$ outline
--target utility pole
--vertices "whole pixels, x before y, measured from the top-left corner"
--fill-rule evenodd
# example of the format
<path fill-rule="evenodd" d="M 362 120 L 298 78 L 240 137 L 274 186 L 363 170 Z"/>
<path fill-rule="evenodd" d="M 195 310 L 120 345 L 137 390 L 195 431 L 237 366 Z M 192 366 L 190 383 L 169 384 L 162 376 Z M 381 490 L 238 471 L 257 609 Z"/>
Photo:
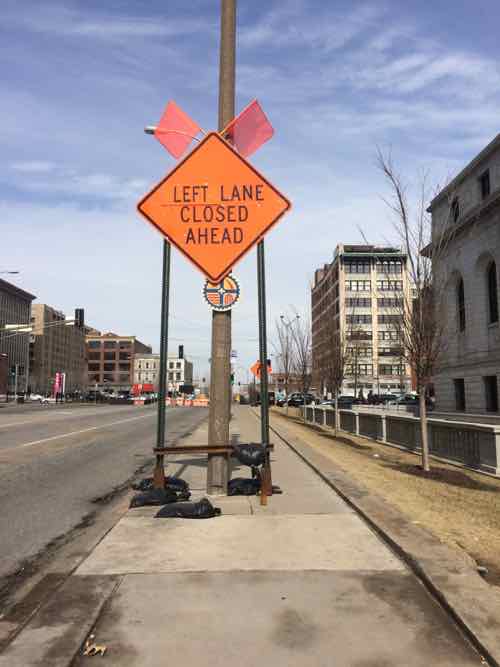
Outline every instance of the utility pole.
<path fill-rule="evenodd" d="M 231 348 L 231 310 L 220 312 L 212 311 L 212 340 L 208 445 L 228 446 L 229 442 L 229 431 L 231 392 L 230 378 L 231 370 L 230 358 Z M 234 117 L 235 105 L 235 64 L 236 42 L 236 0 L 221 0 L 221 29 L 220 52 L 218 128 L 221 132 Z M 208 455 L 207 493 L 214 495 L 227 494 L 228 468 L 227 455 Z"/>

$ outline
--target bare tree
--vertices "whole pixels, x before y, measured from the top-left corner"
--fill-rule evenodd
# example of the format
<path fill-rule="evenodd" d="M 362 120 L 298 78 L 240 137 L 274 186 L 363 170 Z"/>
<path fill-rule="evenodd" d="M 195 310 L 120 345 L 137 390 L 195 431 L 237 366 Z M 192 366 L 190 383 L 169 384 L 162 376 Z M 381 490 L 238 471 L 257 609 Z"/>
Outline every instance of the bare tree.
<path fill-rule="evenodd" d="M 312 352 L 311 327 L 309 322 L 302 319 L 297 316 L 292 320 L 290 328 L 294 351 L 293 356 L 293 370 L 299 381 L 304 401 L 304 422 L 306 419 L 305 409 L 306 403 L 306 393 L 310 390 L 312 379 Z"/>
<path fill-rule="evenodd" d="M 440 356 L 446 346 L 446 320 L 441 315 L 444 309 L 446 282 L 436 280 L 432 265 L 443 258 L 453 234 L 449 214 L 447 223 L 432 234 L 431 217 L 426 207 L 430 197 L 426 175 L 422 177 L 416 204 L 410 205 L 407 194 L 407 188 L 395 168 L 390 155 L 386 155 L 378 148 L 377 155 L 377 164 L 389 184 L 391 196 L 386 202 L 394 215 L 394 226 L 407 257 L 411 289 L 405 295 L 399 317 L 394 318 L 393 326 L 398 332 L 402 348 L 401 353 L 413 371 L 419 396 L 419 409 L 421 432 L 422 469 L 429 472 L 429 446 L 426 401 L 430 383 Z"/>
<path fill-rule="evenodd" d="M 286 405 L 286 413 L 288 416 L 288 403 L 290 379 L 294 366 L 294 348 L 292 332 L 290 323 L 285 322 L 284 316 L 281 316 L 280 319 L 275 321 L 276 335 L 276 339 L 273 345 L 276 355 L 279 360 L 279 370 L 283 378 L 283 382 L 286 398 L 285 407 Z"/>
<path fill-rule="evenodd" d="M 346 373 L 346 367 L 350 360 L 349 349 L 349 342 L 347 337 L 336 324 L 332 318 L 325 327 L 324 333 L 325 355 L 323 365 L 327 387 L 332 394 L 334 401 L 335 418 L 334 421 L 334 431 L 336 436 L 339 423 L 338 398 Z"/>

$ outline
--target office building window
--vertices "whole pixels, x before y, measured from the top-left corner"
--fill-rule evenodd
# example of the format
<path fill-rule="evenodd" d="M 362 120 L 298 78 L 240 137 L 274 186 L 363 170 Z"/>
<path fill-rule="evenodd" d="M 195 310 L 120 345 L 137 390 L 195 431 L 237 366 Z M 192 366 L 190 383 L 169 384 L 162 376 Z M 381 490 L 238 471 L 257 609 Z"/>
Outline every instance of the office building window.
<path fill-rule="evenodd" d="M 379 339 L 385 341 L 394 341 L 399 342 L 401 337 L 400 338 L 400 334 L 398 331 L 394 331 L 388 330 L 390 331 L 379 331 L 378 334 Z"/>
<path fill-rule="evenodd" d="M 117 344 L 117 342 L 113 340 L 111 341 L 105 340 L 104 343 L 104 348 L 107 349 L 112 349 L 116 348 Z"/>
<path fill-rule="evenodd" d="M 347 315 L 346 318 L 346 322 L 349 324 L 371 324 L 372 320 L 372 316 L 367 314 L 362 314 L 360 315 Z"/>
<path fill-rule="evenodd" d="M 378 323 L 381 324 L 400 324 L 402 321 L 402 315 L 382 314 L 382 315 L 378 315 Z"/>
<path fill-rule="evenodd" d="M 88 355 L 88 360 L 91 361 L 99 361 L 100 359 L 100 352 L 89 352 Z"/>
<path fill-rule="evenodd" d="M 453 380 L 454 385 L 455 397 L 455 406 L 457 411 L 462 412 L 466 411 L 465 388 L 465 383 L 463 378 Z"/>
<path fill-rule="evenodd" d="M 369 261 L 349 261 L 344 264 L 346 274 L 347 273 L 370 273 L 371 266 Z"/>
<path fill-rule="evenodd" d="M 492 376 L 487 376 L 483 377 L 485 392 L 485 396 L 486 410 L 489 412 L 498 412 L 498 387 L 496 374 Z"/>
<path fill-rule="evenodd" d="M 111 372 L 115 370 L 115 364 L 113 363 L 104 363 L 104 371 L 107 371 Z"/>
<path fill-rule="evenodd" d="M 463 280 L 461 277 L 457 285 L 457 305 L 458 319 L 459 331 L 464 332 L 466 327 L 465 306 L 464 285 Z"/>
<path fill-rule="evenodd" d="M 496 264 L 494 261 L 489 264 L 487 271 L 487 281 L 488 299 L 489 321 L 490 323 L 494 323 L 498 322 L 498 303 L 497 280 Z"/>
<path fill-rule="evenodd" d="M 373 364 L 357 364 L 357 374 L 356 371 L 356 364 L 347 364 L 346 367 L 346 374 L 351 376 L 356 374 L 359 376 L 373 376 Z"/>
<path fill-rule="evenodd" d="M 398 280 L 377 280 L 377 289 L 381 291 L 401 291 L 403 288 L 403 282 Z"/>
<path fill-rule="evenodd" d="M 351 358 L 372 357 L 372 347 L 347 347 L 347 354 L 350 359 Z"/>
<path fill-rule="evenodd" d="M 399 376 L 404 374 L 404 370 L 403 366 L 399 365 L 387 364 L 383 364 L 378 366 L 379 375 L 386 375 Z"/>
<path fill-rule="evenodd" d="M 114 361 L 115 359 L 115 352 L 104 352 L 104 360 L 110 361 Z"/>
<path fill-rule="evenodd" d="M 351 291 L 371 291 L 371 280 L 360 281 L 352 280 L 346 280 L 346 290 Z"/>
<path fill-rule="evenodd" d="M 101 341 L 97 340 L 91 340 L 93 341 L 89 341 L 88 344 L 89 349 L 100 349 L 101 347 Z"/>
<path fill-rule="evenodd" d="M 350 298 L 346 298 L 345 302 L 346 308 L 357 307 L 371 307 L 371 298 L 359 297 L 354 297 Z"/>
<path fill-rule="evenodd" d="M 368 340 L 372 339 L 372 331 L 359 330 L 361 331 L 356 331 L 348 332 L 347 337 L 350 340 Z"/>
<path fill-rule="evenodd" d="M 396 297 L 383 297 L 377 299 L 378 307 L 396 307 L 401 308 L 403 305 L 403 299 Z"/>
<path fill-rule="evenodd" d="M 392 274 L 392 275 L 397 274 L 402 274 L 402 263 L 399 261 L 387 261 L 377 261 L 377 273 L 385 275 Z"/>
<path fill-rule="evenodd" d="M 488 169 L 479 177 L 479 183 L 480 187 L 481 197 L 483 199 L 487 198 L 490 194 L 491 190 L 490 181 L 490 174 Z"/>

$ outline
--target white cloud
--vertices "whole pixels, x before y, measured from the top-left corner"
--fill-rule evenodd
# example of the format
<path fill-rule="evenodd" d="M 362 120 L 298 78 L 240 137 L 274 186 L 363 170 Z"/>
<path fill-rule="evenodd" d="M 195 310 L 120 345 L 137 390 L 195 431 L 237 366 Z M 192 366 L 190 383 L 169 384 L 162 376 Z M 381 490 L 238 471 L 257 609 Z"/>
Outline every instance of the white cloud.
<path fill-rule="evenodd" d="M 14 170 L 19 172 L 35 174 L 40 173 L 47 173 L 53 171 L 56 167 L 55 163 L 48 161 L 36 160 L 27 161 L 17 162 L 11 163 L 10 168 Z"/>

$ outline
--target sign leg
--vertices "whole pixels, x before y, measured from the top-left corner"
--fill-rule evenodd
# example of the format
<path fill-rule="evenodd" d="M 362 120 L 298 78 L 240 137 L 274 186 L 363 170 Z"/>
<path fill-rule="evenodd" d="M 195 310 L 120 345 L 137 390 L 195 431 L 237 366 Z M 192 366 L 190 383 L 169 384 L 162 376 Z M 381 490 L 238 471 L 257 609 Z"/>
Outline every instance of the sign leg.
<path fill-rule="evenodd" d="M 272 494 L 272 481 L 269 448 L 269 409 L 268 386 L 267 343 L 266 300 L 265 269 L 265 264 L 264 241 L 262 240 L 258 243 L 257 254 L 259 330 L 260 375 L 261 413 L 261 438 L 262 444 L 266 449 L 266 455 L 265 462 L 262 473 L 261 492 L 261 505 L 267 505 L 267 496 Z"/>
<path fill-rule="evenodd" d="M 165 446 L 166 430 L 166 401 L 168 345 L 169 302 L 170 282 L 171 246 L 169 242 L 165 240 L 163 246 L 162 290 L 161 313 L 160 358 L 158 397 L 157 442 L 157 449 L 163 449 Z M 154 488 L 163 489 L 165 485 L 164 458 L 164 453 L 156 453 L 156 463 L 153 478 Z"/>

